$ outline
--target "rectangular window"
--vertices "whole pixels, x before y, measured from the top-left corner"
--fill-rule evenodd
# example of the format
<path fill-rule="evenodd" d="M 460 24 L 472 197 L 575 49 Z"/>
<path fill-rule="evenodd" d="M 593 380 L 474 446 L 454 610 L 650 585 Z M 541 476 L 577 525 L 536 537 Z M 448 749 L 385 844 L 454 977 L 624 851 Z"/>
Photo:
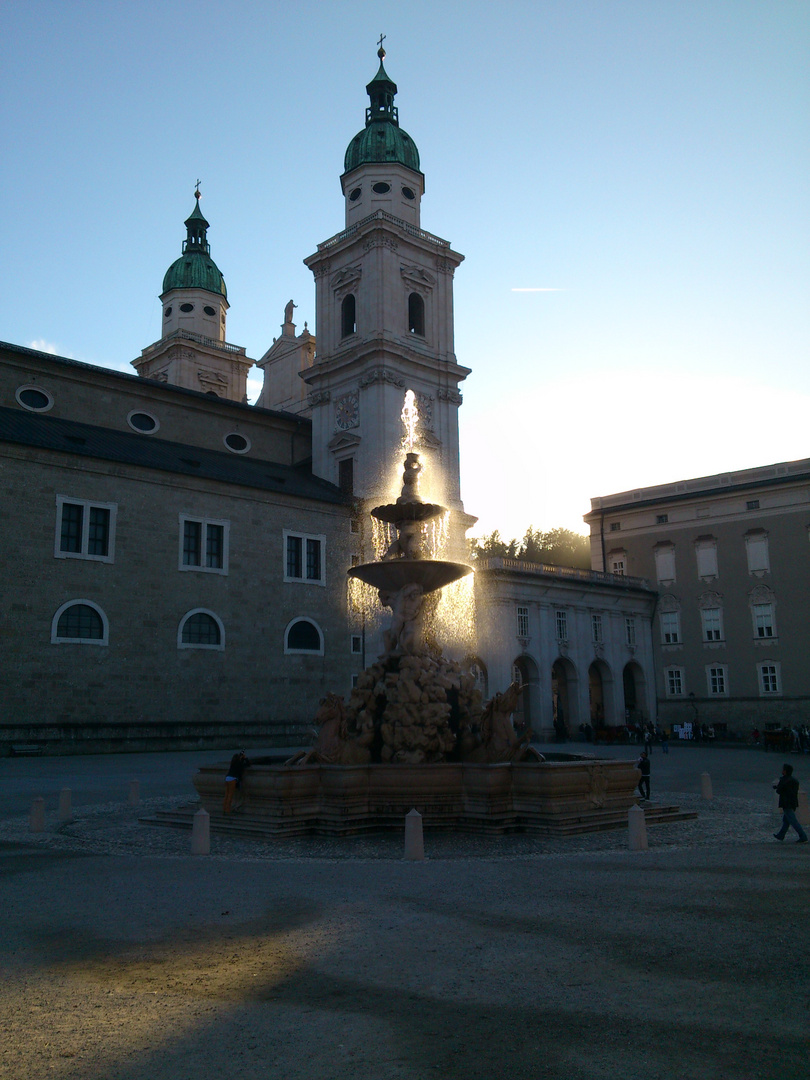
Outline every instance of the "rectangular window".
<path fill-rule="evenodd" d="M 661 636 L 661 640 L 663 644 L 676 644 L 680 642 L 679 612 L 663 612 L 660 614 Z"/>
<path fill-rule="evenodd" d="M 621 530 L 621 523 L 615 521 L 610 523 L 610 532 L 616 532 Z"/>
<path fill-rule="evenodd" d="M 517 636 L 520 638 L 528 638 L 529 634 L 529 616 L 528 607 L 517 606 Z"/>
<path fill-rule="evenodd" d="M 559 610 L 555 612 L 556 634 L 558 640 L 568 640 L 567 619 L 567 612 Z"/>
<path fill-rule="evenodd" d="M 721 696 L 726 694 L 727 690 L 726 668 L 723 666 L 711 666 L 707 668 L 707 677 L 708 691 L 710 696 Z"/>
<path fill-rule="evenodd" d="M 758 510 L 760 507 L 760 502 L 757 498 L 753 500 L 748 500 L 746 503 L 746 510 L 750 511 L 754 510 Z"/>
<path fill-rule="evenodd" d="M 715 538 L 707 538 L 702 540 L 697 541 L 695 545 L 696 551 L 698 577 L 705 579 L 716 578 L 718 575 L 717 544 Z"/>
<path fill-rule="evenodd" d="M 655 548 L 654 553 L 657 579 L 659 583 L 664 583 L 669 584 L 675 582 L 676 578 L 675 569 L 675 548 L 671 545 L 663 545 Z"/>
<path fill-rule="evenodd" d="M 748 568 L 749 573 L 759 575 L 770 571 L 768 537 L 766 533 L 757 532 L 746 535 L 745 539 Z"/>
<path fill-rule="evenodd" d="M 351 652 L 354 654 L 360 654 L 362 651 L 362 640 L 360 635 L 352 635 L 351 640 Z"/>
<path fill-rule="evenodd" d="M 55 558 L 76 558 L 112 562 L 115 520 L 117 511 L 117 504 L 103 504 L 57 496 L 57 509 Z"/>
<path fill-rule="evenodd" d="M 679 668 L 669 668 L 665 670 L 665 676 L 666 694 L 671 697 L 683 695 L 683 669 Z"/>
<path fill-rule="evenodd" d="M 300 582 L 325 585 L 325 572 L 324 557 L 326 540 L 325 536 L 314 536 L 296 533 L 284 530 L 284 580 L 288 582 Z"/>
<path fill-rule="evenodd" d="M 599 643 L 603 642 L 603 634 L 602 617 L 599 613 L 592 615 L 592 639 L 593 643 Z"/>
<path fill-rule="evenodd" d="M 620 576 L 624 576 L 626 568 L 626 552 L 622 551 L 618 551 L 608 555 L 610 573 Z"/>
<path fill-rule="evenodd" d="M 720 608 L 710 608 L 701 610 L 701 616 L 703 632 L 703 641 L 708 642 L 719 641 L 723 639 L 722 612 Z"/>
<path fill-rule="evenodd" d="M 778 664 L 766 663 L 759 665 L 760 683 L 760 691 L 762 695 L 766 695 L 779 694 L 780 692 Z"/>
<path fill-rule="evenodd" d="M 635 647 L 636 643 L 636 627 L 635 618 L 626 616 L 625 621 L 626 643 L 628 647 Z"/>
<path fill-rule="evenodd" d="M 752 605 L 755 636 L 762 639 L 774 637 L 774 628 L 773 605 L 769 603 Z"/>
<path fill-rule="evenodd" d="M 664 524 L 668 523 L 668 514 L 664 513 L 665 514 L 660 514 L 656 515 L 656 524 Z"/>
<path fill-rule="evenodd" d="M 222 574 L 227 574 L 228 564 L 229 521 L 195 518 L 180 515 L 180 558 L 179 569 L 189 571 L 198 571 Z"/>

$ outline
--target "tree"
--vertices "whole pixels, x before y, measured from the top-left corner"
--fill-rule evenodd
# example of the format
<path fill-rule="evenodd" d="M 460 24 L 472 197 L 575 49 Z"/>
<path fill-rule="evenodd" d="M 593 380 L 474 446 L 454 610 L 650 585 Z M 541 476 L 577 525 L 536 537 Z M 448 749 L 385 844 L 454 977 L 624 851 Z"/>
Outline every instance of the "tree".
<path fill-rule="evenodd" d="M 473 561 L 499 556 L 531 563 L 590 569 L 590 538 L 560 526 L 543 533 L 530 525 L 521 541 L 513 539 L 507 542 L 502 539 L 498 530 L 480 539 L 470 538 L 470 556 Z"/>

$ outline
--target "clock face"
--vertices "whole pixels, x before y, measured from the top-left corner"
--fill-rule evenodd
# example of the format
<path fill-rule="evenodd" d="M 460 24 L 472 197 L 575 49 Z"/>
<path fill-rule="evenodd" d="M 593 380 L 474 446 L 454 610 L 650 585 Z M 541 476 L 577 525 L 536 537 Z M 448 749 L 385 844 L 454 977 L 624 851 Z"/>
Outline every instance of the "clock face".
<path fill-rule="evenodd" d="M 344 430 L 357 426 L 359 419 L 359 402 L 357 393 L 353 392 L 345 395 L 336 401 L 335 406 L 336 423 L 338 427 Z"/>

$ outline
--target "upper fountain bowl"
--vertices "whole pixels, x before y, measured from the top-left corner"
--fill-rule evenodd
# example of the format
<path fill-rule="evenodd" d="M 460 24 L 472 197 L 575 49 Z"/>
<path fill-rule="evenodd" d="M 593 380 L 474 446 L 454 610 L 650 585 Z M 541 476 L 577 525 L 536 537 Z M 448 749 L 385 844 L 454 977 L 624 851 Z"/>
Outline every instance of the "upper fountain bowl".
<path fill-rule="evenodd" d="M 407 585 L 416 584 L 420 586 L 425 594 L 442 588 L 471 573 L 473 569 L 469 564 L 439 560 L 407 559 L 402 558 L 364 564 L 349 569 L 348 575 L 363 581 L 384 593 L 396 593 Z"/>
<path fill-rule="evenodd" d="M 372 516 L 381 521 L 392 524 L 408 521 L 427 521 L 440 516 L 445 513 L 445 507 L 436 504 L 413 501 L 400 501 L 376 507 L 371 511 Z"/>

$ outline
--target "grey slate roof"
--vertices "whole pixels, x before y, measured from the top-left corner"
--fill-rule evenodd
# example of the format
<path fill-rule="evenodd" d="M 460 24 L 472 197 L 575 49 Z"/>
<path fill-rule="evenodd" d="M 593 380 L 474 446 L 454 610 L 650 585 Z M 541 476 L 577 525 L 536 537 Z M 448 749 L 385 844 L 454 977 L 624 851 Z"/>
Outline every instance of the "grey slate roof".
<path fill-rule="evenodd" d="M 294 467 L 136 434 L 28 412 L 18 409 L 0 407 L 0 442 L 10 443 L 147 468 L 336 504 L 352 505 L 352 500 L 335 485 L 313 476 L 307 465 Z"/>

